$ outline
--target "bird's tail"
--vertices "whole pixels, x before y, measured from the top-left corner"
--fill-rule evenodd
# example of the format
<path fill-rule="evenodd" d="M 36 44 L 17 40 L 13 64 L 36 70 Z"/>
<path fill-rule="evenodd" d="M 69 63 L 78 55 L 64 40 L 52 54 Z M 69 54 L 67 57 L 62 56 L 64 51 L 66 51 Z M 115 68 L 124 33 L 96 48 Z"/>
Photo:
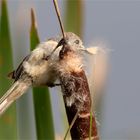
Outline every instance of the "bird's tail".
<path fill-rule="evenodd" d="M 0 100 L 0 115 L 2 115 L 11 104 L 22 95 L 24 94 L 31 85 L 31 82 L 29 80 L 25 82 L 26 81 L 20 80 L 19 80 L 15 82 L 10 88 L 2 97 Z"/>

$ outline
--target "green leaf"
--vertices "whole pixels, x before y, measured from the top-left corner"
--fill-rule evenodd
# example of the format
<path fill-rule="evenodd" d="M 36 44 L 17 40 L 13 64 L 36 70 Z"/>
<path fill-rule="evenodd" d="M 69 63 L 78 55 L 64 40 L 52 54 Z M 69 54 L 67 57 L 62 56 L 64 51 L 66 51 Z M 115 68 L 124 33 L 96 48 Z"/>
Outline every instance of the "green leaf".
<path fill-rule="evenodd" d="M 7 91 L 11 84 L 10 80 L 7 78 L 7 74 L 11 71 L 13 70 L 12 52 L 11 42 L 10 37 L 9 25 L 8 16 L 6 0 L 2 0 L 1 3 L 1 9 L 0 26 L 0 97 Z M 1 116 L 0 117 L 0 139 L 6 140 L 7 139 L 17 139 L 17 132 L 16 115 L 16 107 L 15 103 Z"/>
<path fill-rule="evenodd" d="M 54 130 L 53 119 L 51 106 L 50 95 L 48 88 L 47 87 L 45 88 L 33 88 L 34 108 L 35 106 L 35 117 L 36 121 L 37 135 L 38 139 L 48 139 L 53 140 L 55 135 Z M 37 30 L 36 25 L 35 17 L 33 9 L 31 11 L 31 25 L 30 38 L 30 42 L 31 50 L 33 50 L 39 43 L 39 39 Z"/>
<path fill-rule="evenodd" d="M 83 19 L 83 1 L 81 0 L 67 0 L 66 3 L 65 19 L 65 30 L 68 31 L 73 32 L 80 36 L 82 35 Z"/>

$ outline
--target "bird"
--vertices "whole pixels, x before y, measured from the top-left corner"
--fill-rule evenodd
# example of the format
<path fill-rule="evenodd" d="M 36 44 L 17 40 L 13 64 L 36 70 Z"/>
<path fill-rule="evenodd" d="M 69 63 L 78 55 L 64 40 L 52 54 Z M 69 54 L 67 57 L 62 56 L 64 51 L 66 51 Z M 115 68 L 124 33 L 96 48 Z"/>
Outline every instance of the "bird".
<path fill-rule="evenodd" d="M 17 69 L 8 74 L 8 78 L 9 77 L 14 80 L 13 84 L 11 86 L 8 90 L 0 99 L 0 116 L 4 113 L 11 104 L 25 93 L 31 86 L 36 87 L 45 86 L 52 87 L 61 85 L 58 83 L 54 83 L 58 80 L 59 82 L 60 73 L 58 69 L 59 68 L 58 64 L 60 64 L 59 61 L 64 49 L 63 47 L 65 42 L 67 44 L 72 47 L 70 48 L 75 51 L 76 51 L 82 55 L 85 53 L 92 54 L 94 54 L 94 49 L 92 50 L 84 47 L 82 40 L 74 33 L 70 32 L 65 32 L 65 37 L 64 39 L 62 35 L 58 35 L 57 37 L 49 39 L 45 42 L 40 43 L 39 45 L 24 58 L 17 68 Z"/>
<path fill-rule="evenodd" d="M 13 84 L 11 86 L 7 92 L 1 97 L 0 102 L 0 115 L 2 115 L 11 104 L 22 95 L 32 86 L 46 86 L 51 87 L 55 86 L 54 81 L 55 81 L 57 77 L 55 72 L 53 69 L 53 62 L 56 61 L 57 61 L 58 57 L 59 51 L 61 48 L 62 47 L 59 48 L 55 51 L 50 59 L 47 59 L 47 57 L 53 50 L 57 45 L 62 45 L 57 43 L 59 42 L 54 38 L 52 38 L 44 42 L 40 43 L 33 51 L 24 58 L 17 68 L 17 69 L 8 74 L 8 77 L 14 80 Z"/>

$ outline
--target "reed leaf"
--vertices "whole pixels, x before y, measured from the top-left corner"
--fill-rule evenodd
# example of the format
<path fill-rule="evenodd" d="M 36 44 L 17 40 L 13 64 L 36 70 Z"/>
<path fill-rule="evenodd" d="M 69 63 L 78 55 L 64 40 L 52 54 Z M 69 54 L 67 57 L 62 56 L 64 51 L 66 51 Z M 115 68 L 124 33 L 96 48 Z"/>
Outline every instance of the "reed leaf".
<path fill-rule="evenodd" d="M 34 100 L 35 116 L 36 124 L 37 136 L 38 140 L 41 139 L 47 140 L 48 139 L 53 140 L 55 136 L 54 131 L 53 118 L 52 113 L 52 109 L 51 105 L 49 89 L 46 87 L 44 88 L 33 88 L 33 96 Z M 33 9 L 31 11 L 31 22 L 30 39 L 30 45 L 32 51 L 39 43 L 40 42 L 37 30 L 35 16 Z"/>
<path fill-rule="evenodd" d="M 8 16 L 7 5 L 6 0 L 2 0 L 1 3 L 1 9 L 0 26 L 0 97 L 7 91 L 11 84 L 10 79 L 9 81 L 7 77 L 6 79 L 7 74 L 12 70 L 13 70 L 13 66 L 12 51 L 9 26 Z M 2 140 L 13 139 L 17 139 L 17 131 L 16 114 L 16 107 L 15 103 L 1 116 L 0 117 L 0 139 Z"/>
<path fill-rule="evenodd" d="M 66 31 L 70 31 L 75 33 L 80 36 L 82 36 L 83 24 L 83 1 L 81 0 L 67 0 L 65 4 L 66 4 L 65 19 L 65 27 Z"/>

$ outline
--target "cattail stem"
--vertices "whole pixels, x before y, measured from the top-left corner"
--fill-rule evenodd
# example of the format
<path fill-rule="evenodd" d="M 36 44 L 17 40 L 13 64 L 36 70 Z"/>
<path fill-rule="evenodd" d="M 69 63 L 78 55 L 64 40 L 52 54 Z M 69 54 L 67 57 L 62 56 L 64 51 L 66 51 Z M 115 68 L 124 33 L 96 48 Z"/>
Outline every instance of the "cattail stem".
<path fill-rule="evenodd" d="M 93 113 L 92 116 L 92 121 L 89 120 L 91 120 L 90 116 L 91 106 L 91 100 L 89 88 L 86 76 L 84 70 L 82 70 L 78 73 L 79 72 L 72 72 L 69 77 L 60 77 L 61 87 L 64 94 L 63 94 L 65 105 L 67 115 L 69 123 L 70 124 L 71 124 L 77 112 L 79 112 L 77 116 L 77 118 L 71 129 L 71 135 L 73 140 L 76 139 L 84 140 L 90 138 L 94 140 L 99 140 L 96 124 L 95 117 Z M 67 103 L 67 101 L 68 97 L 73 96 L 75 96 L 73 91 L 77 92 L 76 95 L 79 98 L 76 98 L 75 103 L 73 103 L 70 107 Z M 90 130 L 91 128 L 91 136 L 90 135 L 89 137 Z M 68 87 L 72 87 L 73 88 L 72 90 Z M 66 80 L 67 82 L 64 81 Z M 74 87 L 72 86 L 75 85 Z M 65 84 L 66 83 L 68 84 Z M 79 92 L 80 91 L 82 92 Z M 93 124 L 90 124 L 91 123 Z"/>

